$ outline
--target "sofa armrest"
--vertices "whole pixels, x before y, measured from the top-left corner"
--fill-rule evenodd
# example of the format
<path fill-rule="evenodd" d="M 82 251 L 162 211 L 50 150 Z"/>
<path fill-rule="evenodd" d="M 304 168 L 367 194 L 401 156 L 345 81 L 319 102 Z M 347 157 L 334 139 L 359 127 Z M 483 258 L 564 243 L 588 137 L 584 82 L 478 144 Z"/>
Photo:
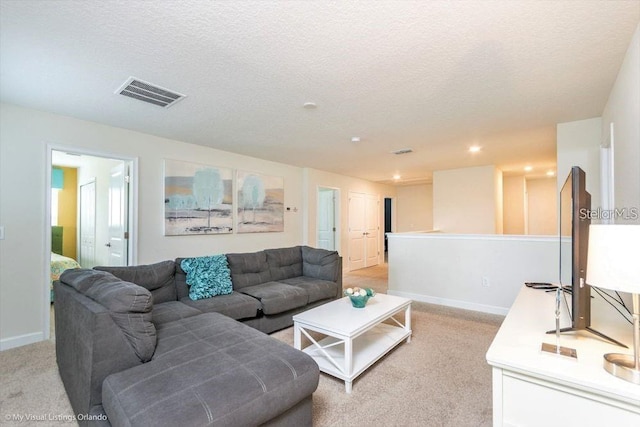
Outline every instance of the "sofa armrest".
<path fill-rule="evenodd" d="M 56 355 L 59 372 L 73 408 L 76 414 L 88 414 L 92 408 L 102 402 L 102 384 L 107 375 L 142 364 L 121 329 L 114 321 L 106 308 L 60 281 L 56 281 L 54 285 L 55 299 L 55 319 Z"/>

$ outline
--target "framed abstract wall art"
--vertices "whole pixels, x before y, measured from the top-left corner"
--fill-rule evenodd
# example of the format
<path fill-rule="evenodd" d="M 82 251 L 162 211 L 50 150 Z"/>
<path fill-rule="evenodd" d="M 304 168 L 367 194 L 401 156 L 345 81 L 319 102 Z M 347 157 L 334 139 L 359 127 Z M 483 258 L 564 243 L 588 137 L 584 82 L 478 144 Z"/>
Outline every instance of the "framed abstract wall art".
<path fill-rule="evenodd" d="M 237 233 L 269 232 L 284 232 L 284 179 L 279 177 L 242 171 L 237 171 Z"/>
<path fill-rule="evenodd" d="M 214 234 L 229 233 L 233 232 L 233 217 L 232 212 L 233 200 L 232 187 L 233 173 L 231 169 L 186 162 L 170 160 L 164 160 L 164 199 L 165 211 L 164 232 L 166 236 Z"/>

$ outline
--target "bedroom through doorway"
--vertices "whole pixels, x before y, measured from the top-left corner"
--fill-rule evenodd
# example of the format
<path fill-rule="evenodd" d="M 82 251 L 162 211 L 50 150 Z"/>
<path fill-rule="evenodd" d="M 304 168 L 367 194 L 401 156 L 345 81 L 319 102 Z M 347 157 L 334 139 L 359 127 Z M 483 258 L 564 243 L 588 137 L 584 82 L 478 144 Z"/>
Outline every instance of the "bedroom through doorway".
<path fill-rule="evenodd" d="M 91 268 L 98 265 L 123 266 L 135 264 L 136 189 L 135 181 L 137 160 L 89 153 L 74 149 L 61 149 L 49 147 L 49 168 L 50 184 L 47 189 L 46 199 L 47 231 L 48 248 L 46 269 L 49 280 L 46 287 L 45 336 L 53 335 L 53 313 L 55 301 L 53 293 L 53 284 L 67 268 Z"/>

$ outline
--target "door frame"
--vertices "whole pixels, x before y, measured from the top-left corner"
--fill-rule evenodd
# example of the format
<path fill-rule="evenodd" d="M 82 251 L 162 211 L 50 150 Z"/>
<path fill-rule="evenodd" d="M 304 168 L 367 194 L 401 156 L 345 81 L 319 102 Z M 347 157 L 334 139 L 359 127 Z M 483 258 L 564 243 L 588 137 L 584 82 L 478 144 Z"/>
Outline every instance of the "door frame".
<path fill-rule="evenodd" d="M 135 265 L 137 261 L 138 235 L 138 157 L 123 156 L 119 154 L 95 150 L 74 146 L 68 146 L 47 142 L 45 150 L 45 170 L 44 243 L 44 264 L 43 268 L 45 280 L 43 288 L 44 295 L 43 302 L 43 336 L 45 340 L 50 339 L 50 309 L 51 299 L 50 284 L 51 220 L 51 191 L 52 151 L 61 151 L 74 154 L 105 158 L 123 161 L 130 165 L 129 213 L 128 265 Z"/>
<path fill-rule="evenodd" d="M 340 192 L 340 188 L 320 185 L 318 185 L 316 189 L 316 215 L 315 238 L 316 245 L 317 247 L 319 230 L 318 228 L 320 211 L 320 190 L 332 190 L 334 197 L 334 225 L 336 229 L 334 233 L 334 250 L 335 250 L 341 253 L 341 238 L 340 240 L 341 232 L 340 205 L 341 197 Z"/>
<path fill-rule="evenodd" d="M 386 200 L 389 199 L 390 201 L 390 209 L 389 213 L 391 221 L 389 233 L 394 233 L 396 229 L 396 199 L 394 196 L 390 196 L 382 195 L 383 207 L 382 205 L 383 225 L 384 223 L 383 230 L 386 229 Z M 384 231 L 383 240 L 383 248 L 387 240 L 386 231 Z M 383 263 L 387 262 L 386 261 L 385 252 L 383 249 Z M 388 251 L 388 243 L 386 248 Z"/>

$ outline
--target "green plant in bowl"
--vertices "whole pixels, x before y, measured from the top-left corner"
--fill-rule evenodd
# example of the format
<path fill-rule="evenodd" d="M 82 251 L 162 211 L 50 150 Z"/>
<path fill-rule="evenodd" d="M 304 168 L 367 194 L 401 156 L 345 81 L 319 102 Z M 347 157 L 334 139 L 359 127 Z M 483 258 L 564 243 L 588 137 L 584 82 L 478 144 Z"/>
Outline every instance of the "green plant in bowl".
<path fill-rule="evenodd" d="M 344 295 L 349 297 L 353 307 L 358 308 L 364 308 L 366 305 L 369 299 L 375 296 L 375 291 L 370 288 L 363 288 L 356 287 L 352 288 L 349 288 L 344 291 Z"/>

